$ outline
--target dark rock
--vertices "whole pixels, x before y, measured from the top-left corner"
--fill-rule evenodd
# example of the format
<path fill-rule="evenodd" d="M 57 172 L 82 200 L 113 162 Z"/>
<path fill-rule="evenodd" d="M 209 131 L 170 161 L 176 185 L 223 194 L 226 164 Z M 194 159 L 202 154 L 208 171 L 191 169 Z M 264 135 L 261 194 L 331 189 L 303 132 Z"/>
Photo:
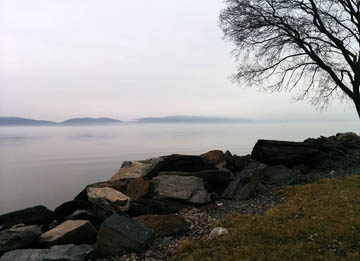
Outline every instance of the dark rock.
<path fill-rule="evenodd" d="M 182 172 L 193 172 L 207 170 L 217 170 L 216 166 L 207 162 L 200 156 L 184 155 L 174 154 L 172 155 L 163 157 L 162 163 L 158 171 L 159 172 L 177 171 Z"/>
<path fill-rule="evenodd" d="M 217 194 L 221 194 L 229 184 L 231 182 L 232 178 L 230 177 L 231 173 L 229 171 L 209 170 L 204 170 L 206 171 L 192 172 L 161 172 L 157 175 L 160 176 L 166 175 L 173 176 L 192 176 L 200 178 L 209 185 L 212 188 L 206 191 L 212 192 L 216 192 Z"/>
<path fill-rule="evenodd" d="M 39 238 L 42 233 L 42 232 L 39 226 L 35 225 L 34 225 L 29 226 L 13 227 L 0 232 L 0 253 L 3 253 L 12 250 L 20 248 L 24 248 L 28 247 Z"/>
<path fill-rule="evenodd" d="M 273 166 L 266 168 L 263 172 L 264 178 L 267 183 L 267 184 L 272 185 L 278 186 L 287 185 L 293 184 L 296 180 L 296 173 L 290 169 L 282 165 L 275 165 L 277 166 Z"/>
<path fill-rule="evenodd" d="M 66 216 L 68 216 L 73 213 L 77 210 L 82 210 L 91 209 L 91 203 L 87 201 L 79 200 L 71 200 L 73 201 L 69 201 L 62 204 L 54 210 L 54 213 L 55 219 L 59 221 L 63 221 L 64 220 Z"/>
<path fill-rule="evenodd" d="M 234 158 L 230 151 L 227 150 L 224 155 L 228 166 L 233 166 L 234 162 Z"/>
<path fill-rule="evenodd" d="M 87 220 L 91 222 L 92 224 L 97 225 L 103 222 L 103 219 L 97 216 L 96 215 L 92 210 L 77 210 L 72 214 L 66 217 L 65 219 L 68 220 Z"/>
<path fill-rule="evenodd" d="M 88 260 L 88 258 L 93 251 L 93 247 L 90 245 L 83 244 L 79 245 L 64 245 L 54 246 L 49 249 L 27 249 L 15 250 L 7 253 L 0 258 L 0 261 L 17 261 L 15 260 L 22 261 L 81 261 Z"/>
<path fill-rule="evenodd" d="M 135 217 L 134 220 L 143 225 L 146 227 L 153 229 L 155 236 L 158 237 L 176 235 L 184 233 L 188 228 L 188 224 L 185 220 L 185 219 L 180 216 L 176 215 L 147 215 L 143 216 Z"/>
<path fill-rule="evenodd" d="M 178 201 L 169 199 L 161 198 L 154 198 L 150 199 L 146 198 L 142 198 L 131 202 L 130 209 L 128 213 L 131 216 L 135 216 L 155 214 L 167 214 L 174 213 L 186 207 L 186 205 Z"/>
<path fill-rule="evenodd" d="M 145 228 L 144 226 L 127 217 L 115 214 L 110 217 L 104 221 L 104 222 L 101 226 L 97 236 L 97 246 L 102 255 L 106 256 L 119 255 L 129 252 L 143 252 L 146 250 L 153 239 L 154 234 L 152 229 Z"/>
<path fill-rule="evenodd" d="M 232 165 L 236 171 L 241 171 L 245 169 L 250 163 L 254 162 L 255 161 L 251 160 L 251 156 L 249 155 L 245 156 L 241 156 L 233 155 L 233 161 Z"/>
<path fill-rule="evenodd" d="M 0 215 L 0 225 L 3 225 L 8 228 L 16 224 L 34 225 L 38 225 L 49 224 L 53 219 L 54 221 L 54 216 L 52 211 L 43 206 L 36 206 L 34 207 L 28 208 L 12 212 L 6 214 Z"/>
<path fill-rule="evenodd" d="M 222 195 L 222 198 L 232 199 L 237 200 L 241 200 L 246 199 L 252 196 L 256 193 L 258 186 L 263 179 L 263 171 L 267 166 L 264 164 L 259 163 L 255 162 L 257 163 L 252 163 L 239 174 L 230 184 L 226 189 Z"/>
<path fill-rule="evenodd" d="M 88 188 L 87 191 L 88 199 L 92 204 L 92 208 L 95 214 L 99 217 L 105 219 L 115 213 L 124 213 L 129 209 L 130 205 L 130 198 L 126 195 L 117 190 L 110 188 L 106 187 L 104 188 Z"/>
<path fill-rule="evenodd" d="M 272 166 L 281 164 L 291 168 L 293 166 L 301 164 L 306 166 L 317 167 L 321 166 L 324 162 L 325 158 L 325 154 L 321 151 L 317 149 L 311 144 L 304 142 L 290 142 L 286 141 L 264 140 L 258 140 L 252 151 L 251 158 L 259 162 Z"/>
<path fill-rule="evenodd" d="M 70 220 L 64 222 L 58 226 L 51 230 L 50 230 L 40 236 L 39 243 L 44 246 L 60 245 L 67 244 L 82 244 L 86 243 L 93 244 L 96 240 L 96 234 L 97 232 L 95 228 L 89 221 L 81 220 Z"/>
<path fill-rule="evenodd" d="M 191 176 L 181 176 L 163 175 L 161 176 L 155 177 L 152 181 L 154 192 L 161 197 L 184 200 L 189 203 L 199 204 L 203 204 L 208 203 L 211 201 L 208 193 L 205 189 L 203 180 L 199 178 Z"/>
<path fill-rule="evenodd" d="M 75 200 L 86 201 L 88 200 L 87 193 L 87 189 L 90 188 L 103 188 L 108 187 L 114 189 L 123 193 L 126 193 L 127 189 L 127 186 L 129 182 L 129 180 L 108 180 L 110 181 L 99 182 L 91 184 L 85 187 L 74 199 Z"/>
<path fill-rule="evenodd" d="M 149 192 L 150 186 L 150 182 L 141 178 L 137 178 L 135 179 L 131 179 L 127 187 L 127 191 L 128 192 L 125 194 L 129 196 L 131 200 L 136 200 L 142 197 L 147 195 Z"/>

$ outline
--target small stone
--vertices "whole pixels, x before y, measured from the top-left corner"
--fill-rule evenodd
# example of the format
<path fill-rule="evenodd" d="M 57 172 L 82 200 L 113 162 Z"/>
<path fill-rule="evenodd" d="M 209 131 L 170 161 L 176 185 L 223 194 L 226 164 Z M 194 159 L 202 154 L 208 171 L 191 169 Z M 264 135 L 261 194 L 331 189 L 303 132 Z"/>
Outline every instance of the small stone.
<path fill-rule="evenodd" d="M 222 227 L 217 227 L 215 228 L 210 232 L 209 239 L 213 239 L 223 235 L 225 235 L 229 233 L 227 229 Z"/>

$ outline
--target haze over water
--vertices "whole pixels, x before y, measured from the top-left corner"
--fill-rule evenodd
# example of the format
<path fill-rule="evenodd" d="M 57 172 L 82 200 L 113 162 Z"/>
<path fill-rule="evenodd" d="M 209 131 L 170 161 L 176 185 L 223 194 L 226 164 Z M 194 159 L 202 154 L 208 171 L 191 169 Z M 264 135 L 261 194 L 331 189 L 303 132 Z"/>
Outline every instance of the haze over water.
<path fill-rule="evenodd" d="M 52 209 L 64 202 L 72 199 L 88 184 L 109 179 L 118 168 L 124 160 L 137 160 L 176 153 L 187 154 L 200 154 L 214 149 L 229 150 L 234 154 L 243 155 L 249 154 L 257 139 L 273 139 L 301 141 L 309 137 L 327 136 L 349 131 L 358 132 L 359 128 L 359 122 L 344 121 L 343 122 L 255 123 L 246 123 L 218 124 L 208 123 L 198 124 L 194 123 L 188 124 L 150 124 L 128 123 L 115 126 L 50 127 L 0 127 L 0 214 L 26 207 L 42 204 Z"/>

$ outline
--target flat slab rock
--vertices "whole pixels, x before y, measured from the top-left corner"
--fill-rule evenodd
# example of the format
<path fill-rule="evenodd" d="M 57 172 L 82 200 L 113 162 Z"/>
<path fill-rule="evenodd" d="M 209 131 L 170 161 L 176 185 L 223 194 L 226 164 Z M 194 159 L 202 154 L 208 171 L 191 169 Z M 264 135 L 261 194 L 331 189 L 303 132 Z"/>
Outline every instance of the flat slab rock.
<path fill-rule="evenodd" d="M 93 246 L 84 244 L 78 245 L 73 245 L 71 244 L 69 245 L 54 246 L 49 249 L 23 249 L 15 250 L 8 252 L 1 257 L 0 261 L 83 261 L 87 259 L 93 251 Z"/>
<path fill-rule="evenodd" d="M 111 180 L 120 180 L 132 178 L 136 178 L 147 177 L 151 178 L 156 173 L 158 168 L 161 163 L 161 158 L 151 158 L 151 159 L 140 161 L 125 161 L 122 165 L 120 169 L 111 177 Z"/>
<path fill-rule="evenodd" d="M 39 243 L 45 246 L 59 245 L 70 244 L 75 244 L 94 243 L 96 240 L 96 236 L 97 232 L 95 228 L 89 221 L 81 220 L 70 220 L 64 222 L 53 229 L 52 229 L 41 235 L 39 239 Z"/>
<path fill-rule="evenodd" d="M 154 237 L 153 230 L 145 227 L 130 218 L 116 214 L 115 214 L 110 217 L 104 221 L 104 222 L 101 226 L 97 236 L 97 246 L 99 250 L 102 255 L 107 256 L 119 255 L 130 252 L 144 252 L 148 247 Z"/>
<path fill-rule="evenodd" d="M 209 203 L 211 201 L 210 196 L 206 190 L 205 190 L 203 181 L 201 178 L 189 176 L 163 175 L 162 176 L 156 177 L 152 180 L 155 193 L 162 197 L 185 200 L 190 203 L 201 204 Z"/>
<path fill-rule="evenodd" d="M 0 215 L 0 226 L 3 225 L 6 227 L 10 227 L 17 224 L 34 225 L 38 225 L 49 224 L 54 219 L 53 212 L 44 206 L 38 205 L 40 206 L 36 206 L 12 212 L 6 214 Z"/>
<path fill-rule="evenodd" d="M 40 227 L 36 225 L 31 225 L 33 226 L 27 226 L 15 227 L 0 231 L 0 253 L 3 252 L 3 253 L 12 250 L 20 248 L 24 248 L 28 247 L 39 238 L 42 233 Z"/>
<path fill-rule="evenodd" d="M 130 206 L 130 198 L 126 195 L 112 188 L 106 187 L 102 188 L 87 188 L 87 195 L 88 199 L 93 205 L 93 210 L 100 216 L 106 218 L 111 215 L 115 213 L 122 213 L 128 211 Z"/>

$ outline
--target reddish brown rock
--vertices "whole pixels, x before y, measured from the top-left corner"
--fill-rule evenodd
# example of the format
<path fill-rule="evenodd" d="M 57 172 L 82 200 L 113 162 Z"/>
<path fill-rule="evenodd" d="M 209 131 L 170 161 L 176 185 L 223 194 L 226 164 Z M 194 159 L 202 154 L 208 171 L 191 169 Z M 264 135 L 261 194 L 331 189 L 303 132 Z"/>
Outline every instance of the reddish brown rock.
<path fill-rule="evenodd" d="M 135 179 L 131 179 L 127 187 L 127 193 L 126 193 L 130 198 L 132 200 L 136 200 L 148 194 L 150 186 L 150 184 L 148 180 L 145 180 L 141 178 L 137 178 Z"/>
<path fill-rule="evenodd" d="M 208 162 L 215 165 L 221 164 L 219 165 L 226 165 L 226 159 L 224 154 L 223 151 L 219 150 L 212 150 L 208 152 L 201 155 L 200 156 Z"/>
<path fill-rule="evenodd" d="M 134 220 L 146 227 L 153 229 L 156 237 L 175 235 L 181 234 L 185 232 L 186 231 L 188 227 L 188 223 L 181 217 L 177 215 L 145 215 L 143 216 L 135 217 Z"/>

